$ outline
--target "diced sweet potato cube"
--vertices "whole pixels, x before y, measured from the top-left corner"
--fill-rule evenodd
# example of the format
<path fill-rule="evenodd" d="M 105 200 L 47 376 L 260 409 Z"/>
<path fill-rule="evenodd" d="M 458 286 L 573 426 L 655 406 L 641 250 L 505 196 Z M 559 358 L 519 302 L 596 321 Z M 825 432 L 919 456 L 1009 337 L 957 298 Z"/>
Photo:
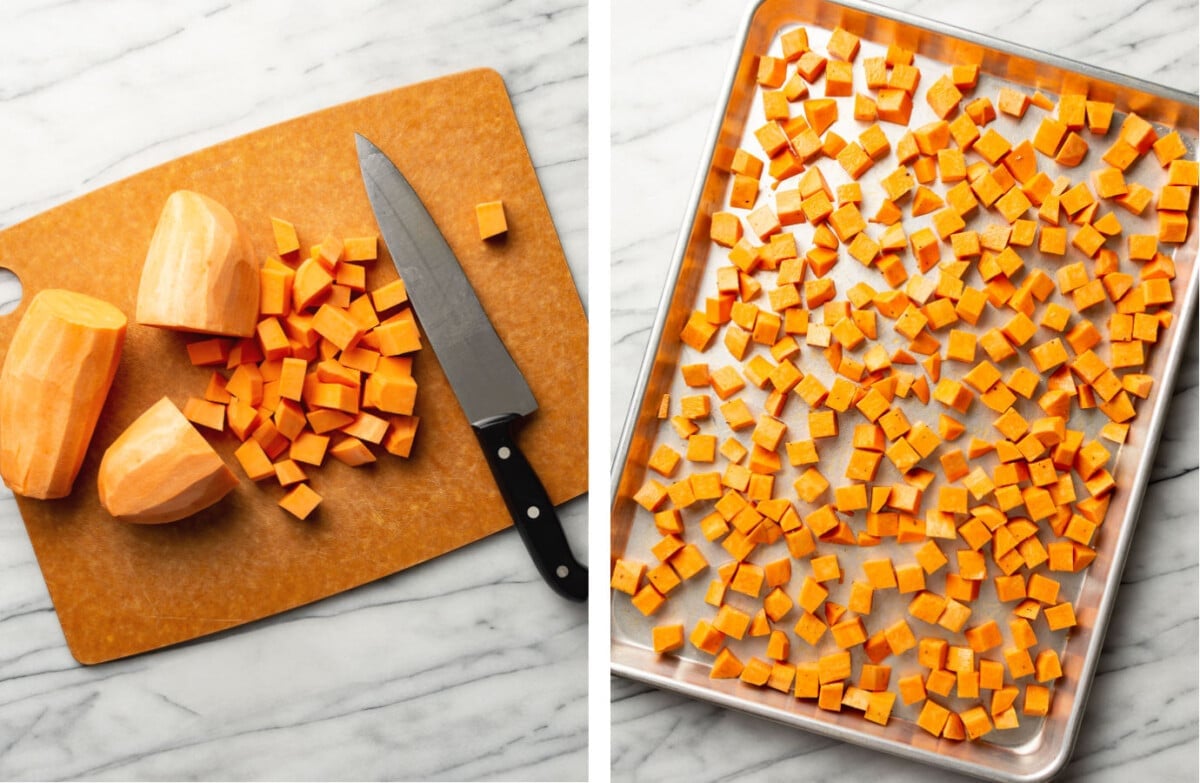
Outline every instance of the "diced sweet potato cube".
<path fill-rule="evenodd" d="M 876 100 L 877 116 L 879 120 L 900 125 L 907 125 L 911 116 L 913 106 L 911 93 L 906 90 L 890 87 L 879 90 Z"/>
<path fill-rule="evenodd" d="M 720 608 L 717 615 L 712 624 L 714 628 L 726 635 L 738 639 L 742 639 L 750 625 L 751 616 L 726 603 Z"/>
<path fill-rule="evenodd" d="M 1094 134 L 1099 135 L 1107 134 L 1115 107 L 1113 103 L 1100 101 L 1086 100 L 1085 105 L 1085 112 L 1088 129 Z"/>
<path fill-rule="evenodd" d="M 307 476 L 301 466 L 296 462 L 290 459 L 281 459 L 273 465 L 274 474 L 280 486 L 286 487 L 294 485 L 307 480 Z"/>
<path fill-rule="evenodd" d="M 950 714 L 948 709 L 931 700 L 926 700 L 917 719 L 917 725 L 924 730 L 935 737 L 940 736 Z"/>
<path fill-rule="evenodd" d="M 277 218 L 271 217 L 271 224 L 277 252 L 281 256 L 286 257 L 298 253 L 300 245 L 295 228 L 290 222 Z"/>
<path fill-rule="evenodd" d="M 379 351 L 384 356 L 395 356 L 420 350 L 421 346 L 420 335 L 415 321 L 411 315 L 411 310 L 404 310 L 399 314 L 389 319 L 373 330 L 379 341 Z"/>
<path fill-rule="evenodd" d="M 275 475 L 275 471 L 270 459 L 257 441 L 247 440 L 233 453 L 248 477 L 253 481 L 259 481 Z"/>
<path fill-rule="evenodd" d="M 986 710 L 981 706 L 977 705 L 959 714 L 967 737 L 972 740 L 979 739 L 991 731 L 993 727 Z"/>
<path fill-rule="evenodd" d="M 1030 103 L 1029 96 L 1022 92 L 1008 87 L 1002 87 L 999 92 L 997 100 L 997 107 L 1000 112 L 1008 114 L 1018 118 L 1022 118 Z"/>
<path fill-rule="evenodd" d="M 378 253 L 378 245 L 377 236 L 371 235 L 346 238 L 343 243 L 343 259 L 347 262 L 366 262 L 376 260 Z"/>
<path fill-rule="evenodd" d="M 948 75 L 944 74 L 927 89 L 926 100 L 937 116 L 944 119 L 950 116 L 957 107 L 963 96 L 955 84 Z"/>
<path fill-rule="evenodd" d="M 301 520 L 306 519 L 316 508 L 323 499 L 305 483 L 297 485 L 278 502 L 280 506 Z"/>
<path fill-rule="evenodd" d="M 409 457 L 413 446 L 420 419 L 416 416 L 393 415 L 389 417 L 389 430 L 385 436 L 382 444 L 389 453 L 402 457 Z"/>
<path fill-rule="evenodd" d="M 193 423 L 218 431 L 224 431 L 226 406 L 196 397 L 189 397 L 182 410 L 184 417 Z"/>
<path fill-rule="evenodd" d="M 376 458 L 367 445 L 357 438 L 352 436 L 347 436 L 337 441 L 329 450 L 330 454 L 343 463 L 353 467 L 374 462 Z"/>
<path fill-rule="evenodd" d="M 217 337 L 193 342 L 188 344 L 186 349 L 188 353 L 190 362 L 195 366 L 223 366 L 227 363 L 234 341 L 228 338 L 221 338 Z"/>
<path fill-rule="evenodd" d="M 1070 131 L 1055 157 L 1055 161 L 1064 167 L 1074 167 L 1081 163 L 1088 150 L 1088 143 L 1074 131 Z"/>
<path fill-rule="evenodd" d="M 659 625 L 652 628 L 652 647 L 656 653 L 661 654 L 673 651 L 682 647 L 684 643 L 684 633 L 682 624 Z"/>

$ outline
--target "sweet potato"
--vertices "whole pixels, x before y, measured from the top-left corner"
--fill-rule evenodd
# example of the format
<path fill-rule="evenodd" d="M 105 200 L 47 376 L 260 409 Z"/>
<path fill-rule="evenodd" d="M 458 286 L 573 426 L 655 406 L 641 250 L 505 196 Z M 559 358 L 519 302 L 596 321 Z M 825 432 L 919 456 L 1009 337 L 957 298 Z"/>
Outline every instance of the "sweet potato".
<path fill-rule="evenodd" d="M 123 521 L 142 524 L 159 524 L 183 519 L 216 503 L 238 484 L 238 480 L 222 459 L 169 399 L 164 397 L 142 414 L 116 439 L 103 456 L 98 474 L 98 487 L 101 504 L 113 516 Z"/>
<path fill-rule="evenodd" d="M 138 292 L 136 319 L 138 323 L 178 330 L 241 337 L 253 337 L 258 316 L 259 276 L 252 246 L 235 219 L 221 204 L 201 194 L 180 190 L 168 197 L 155 230 L 143 268 Z"/>
<path fill-rule="evenodd" d="M 15 332 L 0 375 L 0 475 L 15 494 L 36 498 L 60 498 L 69 494 L 81 466 L 117 369 L 126 331 L 126 317 L 116 307 L 94 297 L 59 289 L 46 289 L 35 295 Z"/>
<path fill-rule="evenodd" d="M 507 223 L 503 201 L 492 201 L 478 204 L 476 208 L 476 214 L 479 226 L 479 232 L 480 238 L 485 240 L 500 236 L 507 232 Z"/>

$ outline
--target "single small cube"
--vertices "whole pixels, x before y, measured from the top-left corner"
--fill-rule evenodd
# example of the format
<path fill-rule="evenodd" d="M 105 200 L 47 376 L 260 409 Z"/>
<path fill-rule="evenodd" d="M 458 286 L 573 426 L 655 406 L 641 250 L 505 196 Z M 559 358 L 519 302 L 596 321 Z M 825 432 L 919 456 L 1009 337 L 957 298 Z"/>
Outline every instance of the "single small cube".
<path fill-rule="evenodd" d="M 299 484 L 279 501 L 280 506 L 301 520 L 306 519 L 320 503 L 322 498 L 305 483 Z"/>
<path fill-rule="evenodd" d="M 505 234 L 508 229 L 504 207 L 502 201 L 496 201 L 481 203 L 476 206 L 476 215 L 479 226 L 480 238 L 486 240 Z"/>
<path fill-rule="evenodd" d="M 297 253 L 300 247 L 295 227 L 290 222 L 277 218 L 271 218 L 271 222 L 277 250 L 280 256 L 287 257 Z"/>
<path fill-rule="evenodd" d="M 656 626 L 652 630 L 652 641 L 655 652 L 661 654 L 673 651 L 682 648 L 684 641 L 684 631 L 682 623 Z"/>
<path fill-rule="evenodd" d="M 666 599 L 662 594 L 658 592 L 652 584 L 647 583 L 634 595 L 631 601 L 635 607 L 639 609 L 644 616 L 649 616 L 655 613 L 661 606 Z"/>

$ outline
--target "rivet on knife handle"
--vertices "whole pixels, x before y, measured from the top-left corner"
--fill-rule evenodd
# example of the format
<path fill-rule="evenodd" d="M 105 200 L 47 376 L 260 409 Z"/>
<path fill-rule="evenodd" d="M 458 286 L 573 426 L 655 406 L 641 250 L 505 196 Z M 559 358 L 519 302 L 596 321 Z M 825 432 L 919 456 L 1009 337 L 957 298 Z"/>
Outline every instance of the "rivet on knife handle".
<path fill-rule="evenodd" d="M 536 566 L 548 584 L 557 592 L 568 599 L 583 601 L 587 599 L 587 569 L 574 558 L 554 509 L 538 477 L 518 447 L 513 437 L 513 425 L 520 417 L 506 415 L 473 426 L 494 477 L 514 522 Z"/>

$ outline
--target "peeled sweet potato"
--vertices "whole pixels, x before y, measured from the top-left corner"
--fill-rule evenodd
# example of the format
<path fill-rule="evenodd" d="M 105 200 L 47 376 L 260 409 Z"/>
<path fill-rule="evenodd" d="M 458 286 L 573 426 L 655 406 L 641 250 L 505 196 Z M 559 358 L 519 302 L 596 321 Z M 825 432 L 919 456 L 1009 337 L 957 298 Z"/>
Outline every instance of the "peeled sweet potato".
<path fill-rule="evenodd" d="M 183 519 L 216 503 L 238 484 L 238 480 L 216 452 L 169 399 L 164 397 L 142 414 L 116 439 L 103 456 L 99 470 L 98 485 L 101 504 L 115 517 L 123 521 L 142 524 L 159 524 Z"/>
<path fill-rule="evenodd" d="M 178 330 L 241 337 L 253 337 L 258 315 L 259 277 L 251 243 L 229 211 L 212 199 L 192 191 L 176 191 L 168 197 L 155 230 L 143 268 L 139 286 L 136 314 L 137 323 Z"/>
<path fill-rule="evenodd" d="M 61 289 L 46 289 L 35 295 L 16 329 L 0 375 L 0 475 L 15 494 L 40 499 L 62 498 L 69 494 L 81 466 L 117 369 L 128 322 L 119 308 L 93 297 Z"/>

